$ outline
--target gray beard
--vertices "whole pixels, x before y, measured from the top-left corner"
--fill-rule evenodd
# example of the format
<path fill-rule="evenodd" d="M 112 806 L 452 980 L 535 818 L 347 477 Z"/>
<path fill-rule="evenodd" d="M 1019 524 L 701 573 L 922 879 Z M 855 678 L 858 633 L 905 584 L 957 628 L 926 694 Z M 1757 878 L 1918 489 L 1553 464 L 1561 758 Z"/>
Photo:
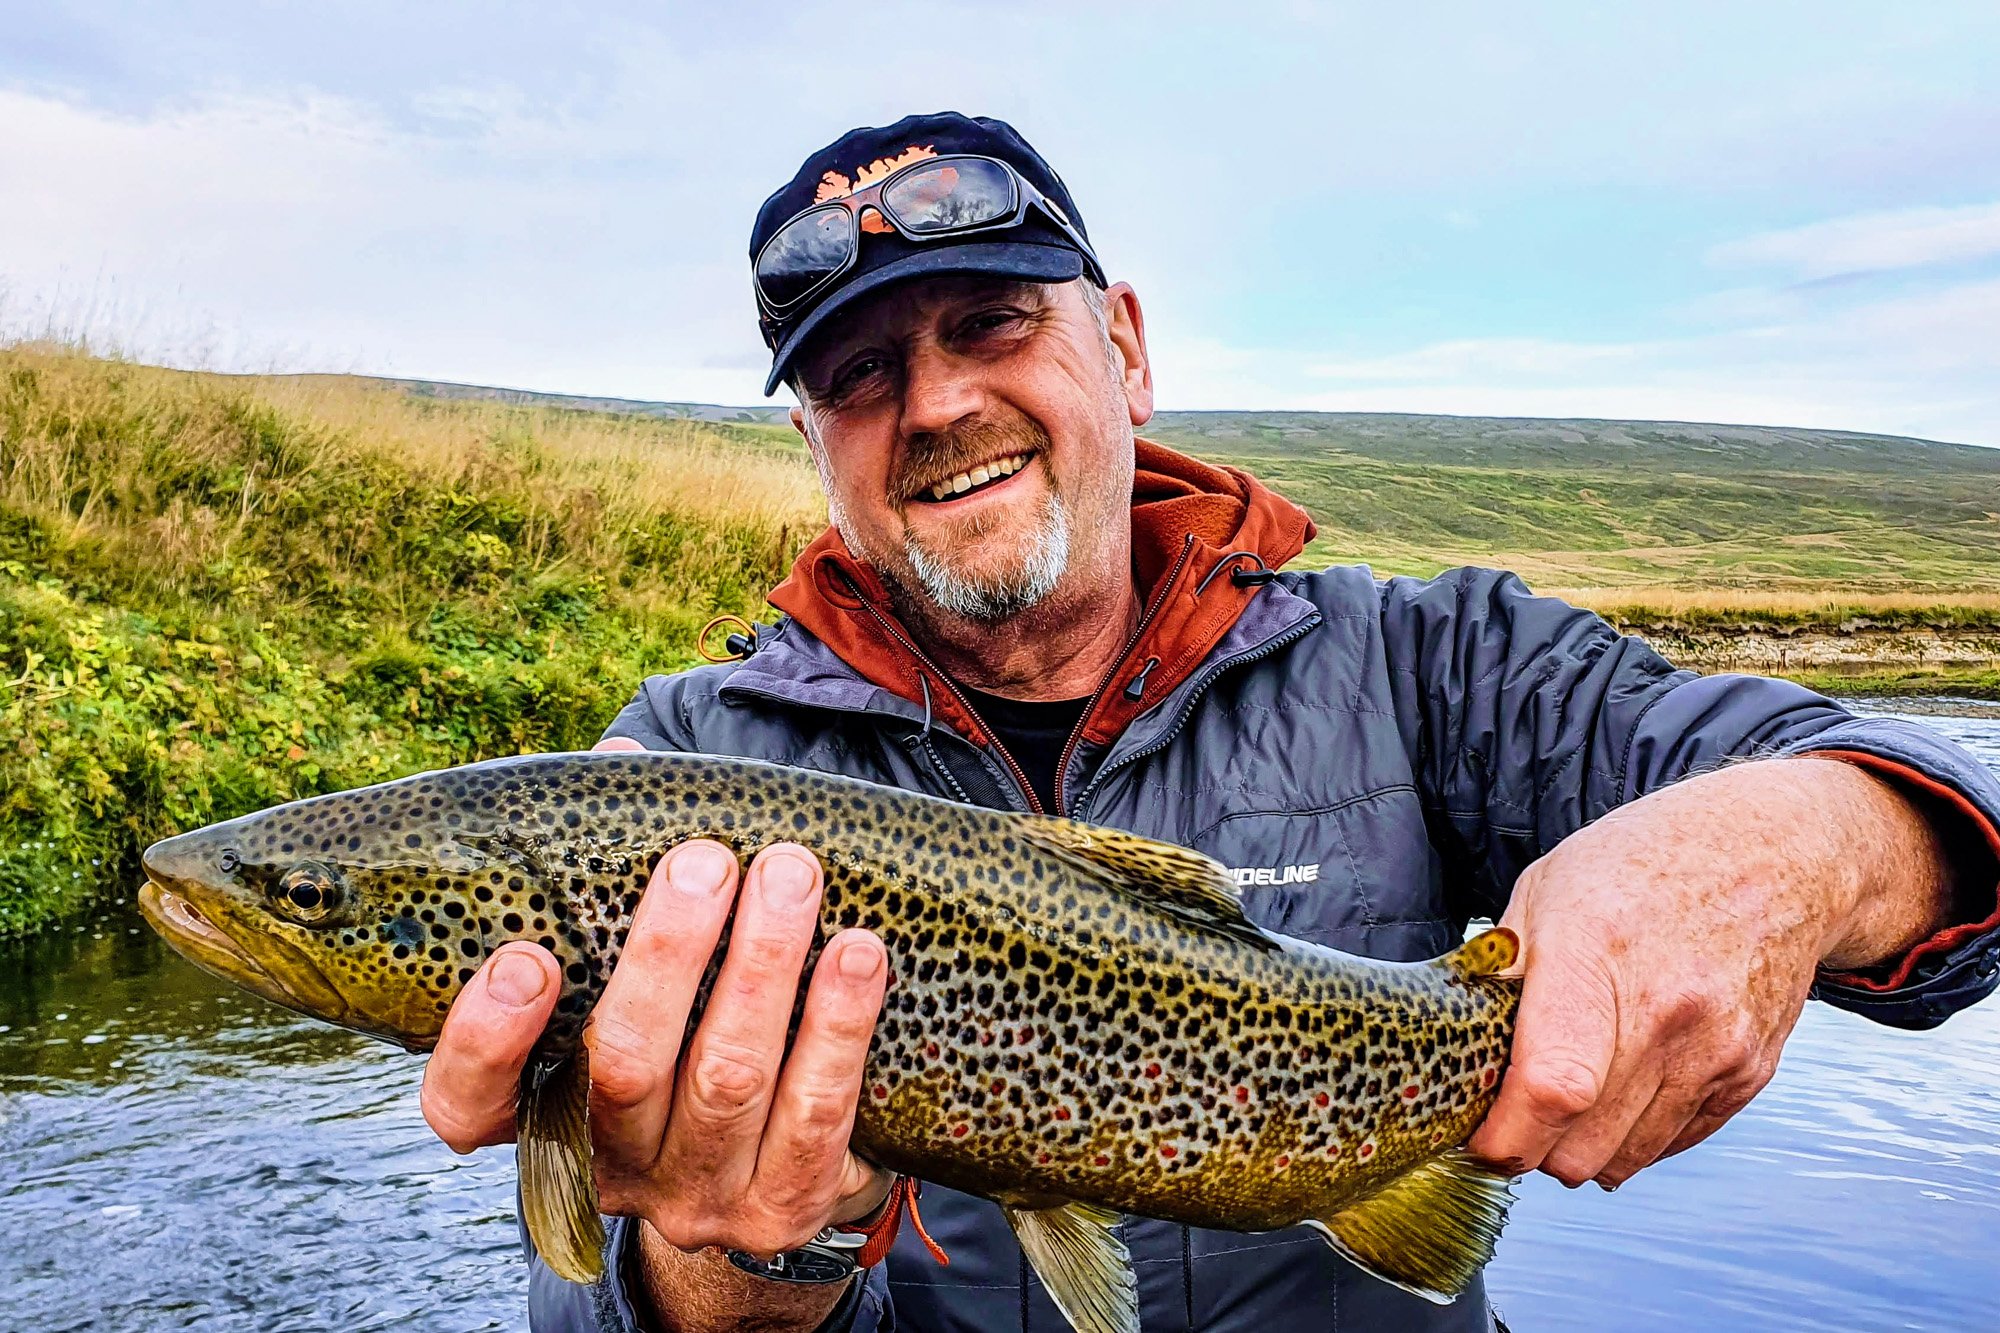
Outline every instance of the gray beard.
<path fill-rule="evenodd" d="M 1054 592 L 1069 564 L 1072 533 L 1067 510 L 1059 496 L 1050 494 L 1034 527 L 1022 535 L 1022 553 L 1018 565 L 984 580 L 968 577 L 924 547 L 914 537 L 906 538 L 904 550 L 912 571 L 926 595 L 943 612 L 974 623 L 991 624 L 1003 622 L 1041 603 Z"/>

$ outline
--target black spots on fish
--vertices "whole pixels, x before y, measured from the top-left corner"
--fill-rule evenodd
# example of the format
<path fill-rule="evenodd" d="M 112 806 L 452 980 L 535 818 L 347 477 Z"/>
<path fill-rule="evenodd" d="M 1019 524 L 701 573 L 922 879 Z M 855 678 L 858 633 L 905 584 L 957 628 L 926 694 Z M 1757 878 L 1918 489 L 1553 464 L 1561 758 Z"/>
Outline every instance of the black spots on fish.
<path fill-rule="evenodd" d="M 421 847 L 423 842 L 421 835 L 413 832 L 407 835 L 404 840 L 406 846 L 413 849 Z M 358 838 L 351 841 L 358 846 Z"/>
<path fill-rule="evenodd" d="M 465 913 L 465 908 L 462 902 L 455 899 L 444 902 L 442 910 L 446 917 L 455 920 L 463 917 Z"/>
<path fill-rule="evenodd" d="M 508 912 L 502 918 L 501 924 L 504 930 L 510 934 L 519 935 L 525 930 L 525 923 L 521 915 L 516 912 Z"/>
<path fill-rule="evenodd" d="M 469 983 L 476 974 L 475 969 L 470 967 L 460 967 L 457 973 L 458 980 L 461 986 Z"/>
<path fill-rule="evenodd" d="M 582 985 L 589 980 L 590 973 L 588 967 L 581 961 L 570 962 L 565 969 L 565 975 L 571 984 Z"/>
<path fill-rule="evenodd" d="M 1115 991 L 1117 979 L 1113 973 L 1107 971 L 1099 974 L 1094 989 L 1094 993 L 1099 1000 L 1109 1000 Z"/>
<path fill-rule="evenodd" d="M 475 958 L 479 956 L 480 948 L 476 940 L 469 936 L 461 938 L 460 945 L 460 953 L 469 958 Z"/>
<path fill-rule="evenodd" d="M 473 893 L 476 900 L 482 903 L 491 903 L 494 898 L 494 891 L 484 883 L 474 887 Z"/>
<path fill-rule="evenodd" d="M 450 952 L 442 945 L 437 945 L 429 948 L 428 955 L 431 960 L 440 963 L 448 961 Z"/>

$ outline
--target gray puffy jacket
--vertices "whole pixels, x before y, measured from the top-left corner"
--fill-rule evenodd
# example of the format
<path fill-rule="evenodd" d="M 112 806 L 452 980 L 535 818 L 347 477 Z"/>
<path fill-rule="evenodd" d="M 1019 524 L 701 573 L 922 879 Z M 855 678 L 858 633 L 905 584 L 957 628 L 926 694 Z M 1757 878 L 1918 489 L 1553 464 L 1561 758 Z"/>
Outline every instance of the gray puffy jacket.
<path fill-rule="evenodd" d="M 1139 555 L 1156 622 L 1179 596 L 1197 618 L 1212 586 L 1233 582 L 1229 612 L 1205 637 L 1154 624 L 1116 668 L 1063 770 L 1063 814 L 1196 848 L 1237 871 L 1250 917 L 1269 929 L 1365 955 L 1413 961 L 1446 952 L 1474 916 L 1498 916 L 1521 871 L 1566 836 L 1616 806 L 1733 756 L 1837 752 L 1900 780 L 1930 803 L 1977 884 L 1995 882 L 2000 784 L 1968 753 L 1917 725 L 1855 717 L 1827 699 L 1781 680 L 1685 673 L 1590 613 L 1531 594 L 1512 574 L 1466 568 L 1429 580 L 1377 580 L 1362 566 L 1269 577 L 1230 548 L 1245 528 L 1215 528 L 1182 544 L 1177 566 Z M 832 615 L 867 624 L 880 607 L 860 575 L 840 561 L 829 585 L 823 559 L 818 583 L 842 604 L 831 611 L 789 599 L 827 633 L 811 633 L 795 614 L 762 631 L 748 660 L 648 680 L 607 732 L 657 748 L 745 756 L 839 773 L 998 808 L 1031 804 L 1009 762 L 927 666 L 887 661 Z M 1244 1236 L 1136 1218 L 1125 1221 L 1147 1331 L 1486 1330 L 1494 1326 L 1482 1286 L 1438 1308 L 1360 1273 L 1305 1229 Z M 940 1268 L 905 1227 L 890 1258 L 855 1284 L 829 1329 L 1066 1333 L 995 1204 L 935 1187 L 923 1193 L 923 1220 L 951 1259 Z M 1882 975 L 1820 978 L 1817 997 L 1895 1026 L 1928 1027 L 1994 989 L 2000 958 L 2000 918 L 1951 930 Z M 625 1283 L 633 1226 L 613 1218 L 613 1274 L 593 1289 L 567 1284 L 534 1264 L 530 1322 L 539 1333 L 638 1328 Z M 1191 463 L 1142 444 L 1141 463 L 1187 475 Z M 1239 473 L 1225 476 L 1252 510 L 1272 499 Z M 1280 564 L 1289 540 L 1247 544 Z M 1202 470 L 1193 489 L 1214 488 L 1217 469 Z"/>

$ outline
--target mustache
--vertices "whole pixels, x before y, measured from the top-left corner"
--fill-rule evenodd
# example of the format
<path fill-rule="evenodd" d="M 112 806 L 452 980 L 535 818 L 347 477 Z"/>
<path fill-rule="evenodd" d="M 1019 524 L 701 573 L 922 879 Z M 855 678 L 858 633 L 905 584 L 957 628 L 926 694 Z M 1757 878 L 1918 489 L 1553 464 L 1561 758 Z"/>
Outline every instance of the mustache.
<path fill-rule="evenodd" d="M 932 486 L 974 466 L 1011 454 L 1048 452 L 1052 440 L 1041 425 L 1026 417 L 1011 422 L 973 421 L 952 430 L 911 436 L 891 468 L 888 491 L 897 503 L 905 503 L 927 493 Z"/>

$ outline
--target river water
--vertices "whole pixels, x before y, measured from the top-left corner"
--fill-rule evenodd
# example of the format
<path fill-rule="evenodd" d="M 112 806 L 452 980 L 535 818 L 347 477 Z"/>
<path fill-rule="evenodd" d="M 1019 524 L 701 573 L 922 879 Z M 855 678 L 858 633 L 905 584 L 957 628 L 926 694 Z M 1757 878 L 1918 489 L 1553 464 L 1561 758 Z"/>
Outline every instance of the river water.
<path fill-rule="evenodd" d="M 0 957 L 0 1330 L 506 1330 L 523 1326 L 524 1279 L 515 1236 L 511 1150 L 456 1157 L 431 1138 L 416 1109 L 421 1060 L 292 1016 L 187 966 L 117 905 L 70 933 Z M 1709 1144 L 1643 1173 L 1614 1196 L 1531 1177 L 1489 1275 L 1496 1301 L 1516 1330 L 2000 1330 L 2000 1001 L 1962 1014 L 1932 1034 L 1899 1033 L 1815 1005 L 1807 1011 L 1770 1089 Z M 2000 707 L 1971 716 L 1925 716 L 2000 769 Z"/>

